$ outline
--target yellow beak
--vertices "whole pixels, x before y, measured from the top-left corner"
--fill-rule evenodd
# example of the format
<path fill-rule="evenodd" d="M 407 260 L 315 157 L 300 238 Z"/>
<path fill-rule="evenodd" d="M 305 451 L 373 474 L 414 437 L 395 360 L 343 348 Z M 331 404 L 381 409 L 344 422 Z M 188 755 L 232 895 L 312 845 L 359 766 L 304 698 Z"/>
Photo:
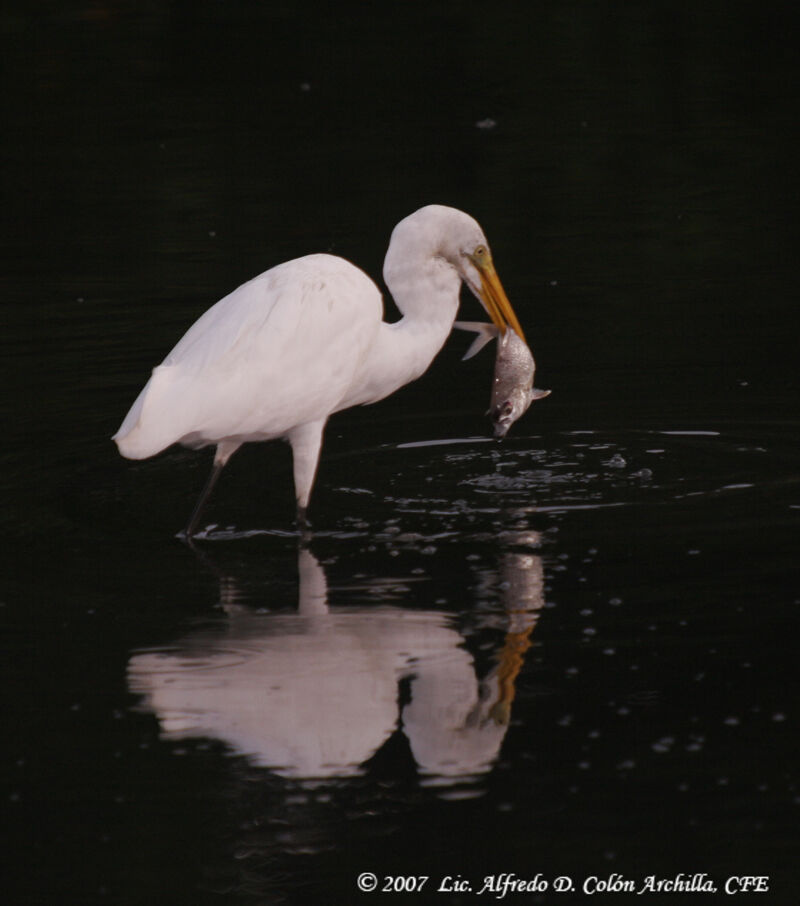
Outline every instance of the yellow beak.
<path fill-rule="evenodd" d="M 507 325 L 511 326 L 520 338 L 525 341 L 524 333 L 502 286 L 491 259 L 476 260 L 473 257 L 472 261 L 478 271 L 481 282 L 480 298 L 493 322 L 504 336 Z"/>

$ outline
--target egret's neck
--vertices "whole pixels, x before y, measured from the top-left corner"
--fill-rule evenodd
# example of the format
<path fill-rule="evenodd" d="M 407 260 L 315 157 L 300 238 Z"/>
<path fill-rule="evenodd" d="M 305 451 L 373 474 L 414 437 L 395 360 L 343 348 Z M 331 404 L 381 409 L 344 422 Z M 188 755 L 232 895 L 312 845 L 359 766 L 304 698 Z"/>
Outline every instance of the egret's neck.
<path fill-rule="evenodd" d="M 388 257 L 383 276 L 403 317 L 398 322 L 381 324 L 369 355 L 360 374 L 361 380 L 353 383 L 359 390 L 348 400 L 347 405 L 370 403 L 382 399 L 424 373 L 448 337 L 458 310 L 461 280 L 454 268 L 442 259 L 430 258 L 421 264 L 403 263 L 390 269 Z"/>

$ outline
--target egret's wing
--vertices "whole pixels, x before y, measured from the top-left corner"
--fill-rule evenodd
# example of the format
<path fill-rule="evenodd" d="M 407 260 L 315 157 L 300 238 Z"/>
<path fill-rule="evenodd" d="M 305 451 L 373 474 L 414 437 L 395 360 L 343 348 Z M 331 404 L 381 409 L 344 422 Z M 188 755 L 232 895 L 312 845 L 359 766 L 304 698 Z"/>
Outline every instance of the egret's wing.
<path fill-rule="evenodd" d="M 368 350 L 381 321 L 382 303 L 378 289 L 364 273 L 345 260 L 327 255 L 314 255 L 284 263 L 251 280 L 215 304 L 195 323 L 156 369 L 116 436 L 123 454 L 146 457 L 177 441 L 202 445 L 224 436 L 258 440 L 281 435 L 291 427 L 324 417 L 336 408 Z"/>

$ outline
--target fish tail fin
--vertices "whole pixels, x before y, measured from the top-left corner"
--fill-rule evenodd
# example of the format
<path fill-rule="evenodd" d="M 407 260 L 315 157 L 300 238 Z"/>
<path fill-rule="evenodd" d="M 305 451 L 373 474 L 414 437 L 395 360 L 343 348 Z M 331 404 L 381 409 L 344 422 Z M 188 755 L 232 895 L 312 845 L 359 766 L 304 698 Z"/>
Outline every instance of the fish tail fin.
<path fill-rule="evenodd" d="M 458 329 L 468 331 L 475 332 L 477 336 L 462 358 L 462 360 L 466 360 L 474 356 L 486 345 L 494 339 L 498 338 L 499 334 L 498 328 L 493 324 L 486 322 L 478 322 L 456 321 L 453 326 Z"/>

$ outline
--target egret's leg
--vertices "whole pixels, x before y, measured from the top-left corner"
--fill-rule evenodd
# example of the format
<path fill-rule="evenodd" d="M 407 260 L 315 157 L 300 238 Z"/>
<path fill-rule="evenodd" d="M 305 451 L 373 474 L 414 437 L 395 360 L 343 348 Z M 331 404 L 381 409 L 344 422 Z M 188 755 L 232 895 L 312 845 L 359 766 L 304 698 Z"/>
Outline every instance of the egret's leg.
<path fill-rule="evenodd" d="M 213 489 L 226 463 L 232 454 L 238 448 L 239 444 L 233 444 L 229 442 L 221 442 L 217 447 L 212 470 L 195 506 L 185 530 L 186 539 L 191 539 L 196 531 L 198 522 Z"/>
<path fill-rule="evenodd" d="M 300 528 L 308 528 L 307 511 L 309 500 L 316 474 L 322 442 L 322 437 L 326 419 L 322 419 L 295 428 L 289 433 L 288 438 L 292 448 L 295 490 L 297 503 L 297 521 Z"/>
<path fill-rule="evenodd" d="M 212 470 L 204 487 L 197 501 L 185 530 L 186 539 L 191 539 L 196 531 L 199 519 L 202 513 L 221 472 L 225 466 L 215 460 Z"/>
<path fill-rule="evenodd" d="M 307 516 L 307 507 L 303 507 L 298 504 L 296 510 L 296 521 L 298 528 L 302 531 L 310 529 L 311 525 Z"/>

